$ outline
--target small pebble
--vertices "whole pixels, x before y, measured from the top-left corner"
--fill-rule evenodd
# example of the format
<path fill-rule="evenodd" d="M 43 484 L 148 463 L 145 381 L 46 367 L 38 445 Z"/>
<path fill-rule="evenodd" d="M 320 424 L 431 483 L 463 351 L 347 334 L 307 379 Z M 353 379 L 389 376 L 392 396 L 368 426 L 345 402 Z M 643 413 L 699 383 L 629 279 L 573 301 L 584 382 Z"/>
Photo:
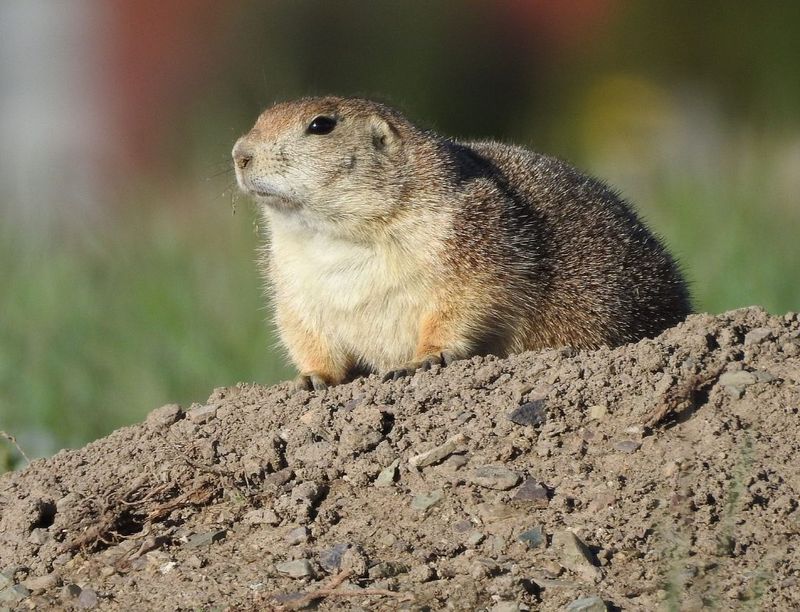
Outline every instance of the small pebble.
<path fill-rule="evenodd" d="M 414 456 L 409 459 L 409 464 L 414 467 L 423 468 L 438 463 L 456 451 L 463 449 L 465 443 L 467 439 L 464 434 L 459 433 L 446 440 L 444 443 L 430 450 Z"/>
<path fill-rule="evenodd" d="M 165 405 L 150 412 L 146 419 L 145 423 L 148 428 L 152 430 L 158 430 L 167 428 L 182 418 L 184 414 L 180 405 L 174 403 Z"/>
<path fill-rule="evenodd" d="M 383 487 L 390 486 L 396 481 L 400 459 L 395 459 L 392 463 L 381 471 L 374 482 L 375 487 Z"/>
<path fill-rule="evenodd" d="M 276 564 L 275 568 L 277 572 L 296 579 L 298 578 L 311 577 L 315 574 L 311 562 L 307 559 L 299 559 L 297 560 L 284 562 Z"/>
<path fill-rule="evenodd" d="M 552 541 L 553 549 L 557 552 L 559 561 L 563 567 L 593 582 L 598 582 L 602 577 L 602 572 L 597 566 L 596 557 L 588 548 L 574 533 L 565 530 L 554 533 Z"/>
<path fill-rule="evenodd" d="M 299 484 L 292 489 L 291 494 L 291 498 L 293 502 L 305 502 L 312 505 L 321 499 L 324 490 L 314 482 L 308 481 Z"/>
<path fill-rule="evenodd" d="M 186 413 L 186 417 L 193 423 L 198 424 L 206 423 L 216 417 L 218 407 L 214 405 L 206 405 L 193 408 Z"/>
<path fill-rule="evenodd" d="M 545 535 L 541 526 L 537 526 L 523 532 L 518 537 L 519 541 L 527 545 L 528 549 L 533 549 L 541 547 L 546 544 L 546 540 Z"/>
<path fill-rule="evenodd" d="M 32 592 L 22 584 L 15 584 L 0 591 L 0 602 L 5 603 L 17 603 L 27 598 Z"/>
<path fill-rule="evenodd" d="M 519 474 L 507 468 L 497 465 L 487 465 L 476 468 L 467 478 L 473 483 L 483 487 L 498 490 L 507 490 L 517 485 L 521 479 Z"/>
<path fill-rule="evenodd" d="M 227 531 L 224 529 L 194 534 L 188 538 L 185 547 L 190 549 L 208 546 L 225 538 Z"/>
<path fill-rule="evenodd" d="M 348 548 L 342 557 L 341 562 L 341 571 L 349 571 L 354 578 L 358 578 L 366 576 L 369 566 L 367 556 L 359 546 L 355 545 Z"/>
<path fill-rule="evenodd" d="M 274 511 L 270 509 L 256 509 L 246 513 L 243 518 L 243 522 L 247 524 L 265 524 L 274 526 L 280 524 L 280 519 Z"/>
<path fill-rule="evenodd" d="M 485 534 L 481 532 L 474 531 L 467 537 L 466 544 L 469 548 L 473 548 L 477 546 L 482 542 L 483 542 L 485 538 Z"/>
<path fill-rule="evenodd" d="M 609 411 L 605 405 L 594 405 L 589 408 L 589 415 L 590 419 L 595 420 L 603 420 Z"/>
<path fill-rule="evenodd" d="M 286 535 L 285 540 L 287 544 L 291 546 L 300 544 L 308 541 L 309 536 L 309 532 L 308 528 L 304 526 L 300 526 L 293 529 L 289 531 Z"/>
<path fill-rule="evenodd" d="M 510 421 L 518 425 L 529 426 L 543 425 L 547 419 L 544 400 L 534 400 L 536 401 L 527 402 L 516 408 L 509 411 L 506 416 Z"/>
<path fill-rule="evenodd" d="M 490 607 L 490 612 L 520 612 L 520 608 L 516 601 L 498 601 L 491 609 Z"/>
<path fill-rule="evenodd" d="M 762 383 L 768 383 L 774 381 L 777 377 L 770 372 L 762 370 L 757 370 L 752 373 L 755 375 L 757 382 Z"/>
<path fill-rule="evenodd" d="M 744 338 L 744 346 L 759 344 L 768 339 L 772 339 L 773 335 L 772 330 L 766 327 L 760 327 L 752 330 L 747 333 Z"/>
<path fill-rule="evenodd" d="M 411 502 L 411 508 L 420 511 L 424 511 L 441 502 L 444 497 L 444 493 L 440 490 L 430 492 L 429 494 L 421 494 L 414 496 Z"/>
<path fill-rule="evenodd" d="M 93 589 L 89 588 L 82 589 L 78 598 L 77 603 L 78 607 L 85 609 L 90 609 L 94 607 L 98 604 L 98 597 L 96 593 Z"/>
<path fill-rule="evenodd" d="M 550 496 L 548 489 L 542 484 L 531 478 L 527 478 L 515 493 L 513 500 L 517 501 L 532 502 L 535 507 L 548 507 Z"/>
<path fill-rule="evenodd" d="M 727 372 L 721 375 L 719 379 L 719 383 L 732 398 L 736 399 L 741 398 L 746 387 L 757 382 L 757 378 L 753 373 L 745 371 L 736 371 L 734 372 Z"/>
<path fill-rule="evenodd" d="M 65 584 L 61 590 L 60 595 L 61 599 L 69 601 L 76 599 L 80 596 L 82 590 L 81 587 L 76 584 Z"/>
<path fill-rule="evenodd" d="M 331 573 L 338 571 L 342 561 L 343 556 L 350 545 L 343 543 L 339 543 L 328 549 L 323 551 L 319 555 L 318 560 L 320 565 L 326 572 Z"/>
<path fill-rule="evenodd" d="M 631 440 L 622 440 L 614 444 L 614 449 L 626 453 L 632 453 L 636 451 L 641 447 L 641 443 L 639 441 Z"/>
<path fill-rule="evenodd" d="M 565 609 L 568 612 L 607 612 L 607 606 L 601 598 L 596 596 L 591 596 L 576 600 L 569 604 Z"/>
<path fill-rule="evenodd" d="M 781 347 L 782 352 L 786 355 L 790 357 L 794 357 L 800 354 L 800 345 L 796 342 L 785 342 Z"/>
<path fill-rule="evenodd" d="M 375 565 L 368 570 L 368 575 L 369 579 L 373 580 L 389 578 L 408 571 L 408 567 L 404 564 L 395 562 L 382 562 Z"/>
<path fill-rule="evenodd" d="M 40 528 L 36 528 L 31 531 L 27 541 L 30 543 L 41 546 L 51 538 L 50 533 L 46 529 Z"/>
<path fill-rule="evenodd" d="M 411 582 L 420 583 L 428 582 L 434 578 L 436 574 L 434 570 L 429 566 L 425 564 L 413 566 L 408 574 L 408 577 Z"/>

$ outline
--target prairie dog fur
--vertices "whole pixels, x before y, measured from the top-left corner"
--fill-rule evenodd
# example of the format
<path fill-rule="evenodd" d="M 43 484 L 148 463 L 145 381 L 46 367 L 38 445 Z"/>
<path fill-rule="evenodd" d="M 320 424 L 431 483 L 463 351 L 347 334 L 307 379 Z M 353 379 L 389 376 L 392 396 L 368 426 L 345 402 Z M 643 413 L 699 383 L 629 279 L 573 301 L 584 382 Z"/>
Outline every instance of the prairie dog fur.
<path fill-rule="evenodd" d="M 267 220 L 270 238 L 261 257 L 262 267 L 272 292 L 279 334 L 300 374 L 299 387 L 319 389 L 348 380 L 357 371 L 379 371 L 391 379 L 476 354 L 506 355 L 527 350 L 567 345 L 582 348 L 619 345 L 655 335 L 684 319 L 691 310 L 687 289 L 678 268 L 664 248 L 612 189 L 561 161 L 519 147 L 492 142 L 461 143 L 420 129 L 391 107 L 364 99 L 323 97 L 278 104 L 265 111 L 232 150 L 237 179 L 242 190 L 254 196 Z"/>

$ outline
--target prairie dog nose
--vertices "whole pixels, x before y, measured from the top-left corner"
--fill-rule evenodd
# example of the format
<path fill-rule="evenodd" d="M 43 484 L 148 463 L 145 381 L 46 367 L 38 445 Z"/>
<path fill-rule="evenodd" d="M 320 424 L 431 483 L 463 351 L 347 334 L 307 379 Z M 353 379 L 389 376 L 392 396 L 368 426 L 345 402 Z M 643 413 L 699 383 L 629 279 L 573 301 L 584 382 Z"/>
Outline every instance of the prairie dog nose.
<path fill-rule="evenodd" d="M 234 147 L 232 155 L 236 167 L 240 169 L 245 169 L 252 160 L 253 156 L 252 152 L 242 140 L 239 140 Z"/>

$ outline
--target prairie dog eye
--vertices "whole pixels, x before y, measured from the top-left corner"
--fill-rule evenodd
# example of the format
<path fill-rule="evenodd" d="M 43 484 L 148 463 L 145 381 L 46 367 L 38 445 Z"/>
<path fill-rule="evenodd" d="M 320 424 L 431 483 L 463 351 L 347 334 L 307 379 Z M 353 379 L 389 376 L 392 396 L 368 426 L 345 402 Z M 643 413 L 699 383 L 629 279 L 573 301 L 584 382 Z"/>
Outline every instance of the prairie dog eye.
<path fill-rule="evenodd" d="M 337 122 L 336 119 L 331 117 L 321 115 L 314 118 L 308 126 L 306 131 L 308 134 L 321 135 L 329 134 L 335 127 Z"/>

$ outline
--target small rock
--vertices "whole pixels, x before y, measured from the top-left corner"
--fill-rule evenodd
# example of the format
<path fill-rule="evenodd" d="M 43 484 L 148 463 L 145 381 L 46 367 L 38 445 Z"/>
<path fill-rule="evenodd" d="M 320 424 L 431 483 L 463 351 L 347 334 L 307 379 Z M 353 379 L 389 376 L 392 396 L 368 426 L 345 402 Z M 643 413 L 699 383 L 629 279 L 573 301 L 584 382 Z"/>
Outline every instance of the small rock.
<path fill-rule="evenodd" d="M 243 522 L 247 524 L 265 524 L 274 526 L 279 524 L 281 519 L 278 516 L 272 509 L 263 509 L 257 509 L 247 512 L 243 517 Z"/>
<path fill-rule="evenodd" d="M 534 400 L 523 404 L 517 408 L 513 409 L 506 414 L 506 418 L 518 425 L 530 425 L 532 426 L 545 424 L 547 417 L 544 400 Z"/>
<path fill-rule="evenodd" d="M 293 478 L 293 471 L 289 468 L 284 468 L 282 469 L 267 475 L 264 479 L 264 484 L 270 487 L 281 487 Z"/>
<path fill-rule="evenodd" d="M 286 543 L 291 546 L 300 544 L 308 541 L 309 533 L 308 528 L 304 526 L 300 526 L 293 529 L 289 531 L 285 537 Z"/>
<path fill-rule="evenodd" d="M 576 600 L 566 606 L 565 610 L 568 612 L 607 612 L 607 606 L 601 598 L 596 596 L 591 596 Z"/>
<path fill-rule="evenodd" d="M 214 405 L 206 405 L 193 408 L 186 413 L 186 417 L 192 422 L 196 424 L 200 424 L 205 423 L 215 418 L 217 413 L 218 407 Z"/>
<path fill-rule="evenodd" d="M 546 540 L 545 535 L 541 526 L 537 526 L 523 532 L 518 537 L 519 541 L 527 545 L 528 549 L 533 549 L 541 547 L 546 544 Z"/>
<path fill-rule="evenodd" d="M 542 569 L 544 573 L 546 578 L 554 579 L 559 577 L 563 573 L 564 569 L 561 565 L 553 561 L 545 561 L 542 565 Z"/>
<path fill-rule="evenodd" d="M 781 349 L 784 354 L 790 357 L 798 356 L 800 353 L 800 344 L 793 341 L 782 344 Z"/>
<path fill-rule="evenodd" d="M 314 570 L 311 562 L 307 559 L 299 559 L 297 560 L 284 562 L 276 564 L 275 568 L 277 572 L 288 576 L 295 579 L 299 578 L 312 577 L 314 576 Z"/>
<path fill-rule="evenodd" d="M 185 562 L 186 566 L 195 569 L 201 569 L 205 565 L 205 561 L 196 555 L 192 555 L 187 558 Z"/>
<path fill-rule="evenodd" d="M 443 472 L 453 474 L 468 464 L 468 458 L 462 454 L 454 454 L 445 460 L 441 465 Z"/>
<path fill-rule="evenodd" d="M 520 612 L 520 608 L 517 602 L 511 601 L 498 601 L 491 609 L 490 607 L 490 612 Z"/>
<path fill-rule="evenodd" d="M 5 603 L 11 603 L 11 604 L 19 602 L 27 598 L 32 592 L 22 584 L 15 584 L 0 591 L 0 602 Z"/>
<path fill-rule="evenodd" d="M 318 560 L 320 565 L 326 572 L 331 573 L 338 571 L 340 567 L 343 557 L 349 546 L 348 544 L 342 543 L 338 543 L 329 549 L 322 551 L 319 555 Z"/>
<path fill-rule="evenodd" d="M 520 402 L 522 398 L 535 388 L 535 385 L 530 383 L 517 383 L 513 389 L 513 397 L 515 402 L 518 403 Z"/>
<path fill-rule="evenodd" d="M 498 490 L 507 490 L 517 485 L 521 479 L 519 474 L 503 466 L 489 465 L 479 467 L 472 472 L 468 478 L 473 483 L 483 487 Z"/>
<path fill-rule="evenodd" d="M 772 330 L 766 327 L 761 327 L 750 330 L 744 337 L 744 346 L 750 345 L 759 344 L 768 339 L 772 339 L 773 335 Z"/>
<path fill-rule="evenodd" d="M 475 531 L 470 534 L 466 540 L 466 545 L 470 548 L 474 548 L 484 541 L 485 537 L 485 533 Z"/>
<path fill-rule="evenodd" d="M 55 568 L 62 567 L 71 561 L 74 556 L 72 552 L 64 552 L 55 557 L 52 561 L 52 566 Z"/>
<path fill-rule="evenodd" d="M 628 453 L 632 453 L 638 450 L 641 446 L 641 442 L 634 440 L 622 440 L 614 444 L 614 449 L 621 452 Z"/>
<path fill-rule="evenodd" d="M 159 567 L 159 572 L 163 575 L 165 575 L 172 571 L 178 564 L 174 561 L 168 561 Z"/>
<path fill-rule="evenodd" d="M 368 568 L 368 560 L 366 555 L 360 546 L 355 545 L 348 548 L 342 557 L 340 566 L 342 571 L 349 571 L 353 578 L 358 578 L 363 577 L 367 574 Z"/>
<path fill-rule="evenodd" d="M 560 579 L 551 579 L 541 576 L 534 576 L 532 581 L 541 588 L 546 589 L 577 589 L 584 586 L 580 583 L 572 581 Z"/>
<path fill-rule="evenodd" d="M 82 590 L 80 586 L 76 584 L 65 584 L 61 590 L 60 595 L 61 599 L 67 601 L 77 599 L 80 595 Z"/>
<path fill-rule="evenodd" d="M 434 570 L 429 566 L 425 564 L 413 566 L 408 574 L 409 580 L 414 583 L 423 583 L 432 580 L 436 575 Z"/>
<path fill-rule="evenodd" d="M 497 574 L 499 570 L 499 566 L 493 559 L 487 558 L 479 558 L 471 565 L 470 572 L 471 577 L 476 580 L 480 580 Z"/>
<path fill-rule="evenodd" d="M 208 546 L 225 538 L 227 531 L 224 529 L 194 534 L 188 538 L 185 547 L 190 549 Z"/>
<path fill-rule="evenodd" d="M 404 564 L 396 562 L 381 562 L 370 568 L 368 574 L 369 579 L 373 580 L 389 578 L 408 571 L 408 567 Z"/>
<path fill-rule="evenodd" d="M 589 415 L 590 419 L 595 420 L 603 420 L 606 416 L 608 412 L 608 408 L 604 405 L 594 405 L 589 408 Z"/>
<path fill-rule="evenodd" d="M 506 546 L 506 541 L 504 537 L 498 534 L 493 537 L 490 542 L 493 554 L 498 555 L 502 554 Z"/>
<path fill-rule="evenodd" d="M 674 461 L 670 461 L 666 463 L 662 469 L 662 474 L 667 477 L 672 477 L 680 471 L 680 463 Z"/>
<path fill-rule="evenodd" d="M 741 398 L 746 387 L 757 382 L 757 378 L 753 373 L 745 371 L 737 371 L 733 372 L 727 372 L 721 375 L 719 379 L 719 384 L 724 388 L 727 393 L 735 399 Z"/>
<path fill-rule="evenodd" d="M 89 609 L 95 607 L 98 603 L 98 597 L 96 593 L 93 589 L 89 588 L 83 588 L 78 597 L 77 604 L 79 608 Z"/>
<path fill-rule="evenodd" d="M 560 531 L 553 535 L 552 544 L 559 556 L 559 562 L 565 568 L 593 582 L 598 582 L 602 577 L 602 572 L 597 566 L 597 561 L 594 555 L 582 541 L 573 533 L 569 531 Z"/>
<path fill-rule="evenodd" d="M 307 608 L 309 606 L 300 604 L 301 601 L 307 601 L 307 593 L 296 591 L 295 592 L 274 594 L 272 598 L 276 603 L 280 604 L 280 609 L 290 609 L 290 610 Z"/>
<path fill-rule="evenodd" d="M 304 502 L 310 505 L 313 505 L 320 500 L 324 492 L 322 488 L 313 481 L 306 481 L 308 482 L 303 482 L 294 487 L 291 492 L 291 499 L 295 502 Z"/>
<path fill-rule="evenodd" d="M 419 454 L 410 458 L 409 463 L 412 467 L 423 468 L 432 465 L 441 461 L 453 453 L 462 448 L 467 439 L 464 434 L 459 433 L 446 440 L 444 443 L 428 451 Z"/>
<path fill-rule="evenodd" d="M 589 511 L 593 513 L 601 511 L 615 504 L 617 500 L 613 494 L 608 492 L 601 492 L 596 494 L 594 498 L 590 502 L 588 507 Z"/>
<path fill-rule="evenodd" d="M 100 575 L 105 578 L 107 578 L 117 573 L 117 571 L 114 566 L 112 566 L 108 565 L 104 566 L 100 569 Z"/>
<path fill-rule="evenodd" d="M 41 576 L 26 579 L 23 583 L 23 585 L 33 592 L 40 592 L 52 588 L 60 586 L 61 582 L 60 578 L 55 573 L 51 573 Z"/>
<path fill-rule="evenodd" d="M 183 417 L 184 413 L 180 405 L 174 404 L 167 404 L 150 412 L 146 419 L 145 424 L 149 429 L 154 430 L 166 429 Z"/>
<path fill-rule="evenodd" d="M 518 501 L 531 502 L 537 507 L 547 507 L 549 503 L 550 493 L 548 489 L 542 484 L 531 478 L 527 478 L 515 493 L 513 500 Z"/>
<path fill-rule="evenodd" d="M 415 510 L 424 511 L 437 504 L 444 498 L 444 492 L 441 490 L 436 490 L 426 494 L 420 494 L 413 497 L 411 504 L 411 508 Z"/>
<path fill-rule="evenodd" d="M 755 375 L 757 382 L 762 383 L 768 383 L 774 381 L 777 377 L 770 372 L 762 370 L 757 370 L 752 373 Z"/>
<path fill-rule="evenodd" d="M 381 471 L 374 482 L 374 485 L 378 487 L 383 487 L 390 486 L 396 481 L 400 460 L 398 458 Z"/>
<path fill-rule="evenodd" d="M 29 536 L 27 541 L 30 543 L 41 546 L 51 538 L 50 533 L 46 529 L 42 528 L 34 528 L 31 532 Z"/>

